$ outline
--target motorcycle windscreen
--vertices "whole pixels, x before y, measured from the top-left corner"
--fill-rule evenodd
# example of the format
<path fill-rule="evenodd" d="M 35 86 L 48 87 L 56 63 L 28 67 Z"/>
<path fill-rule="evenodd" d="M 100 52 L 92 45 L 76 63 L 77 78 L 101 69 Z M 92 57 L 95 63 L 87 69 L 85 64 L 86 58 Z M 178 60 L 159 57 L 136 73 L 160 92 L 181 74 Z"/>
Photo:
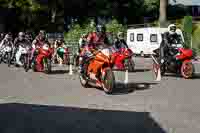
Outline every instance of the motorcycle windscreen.
<path fill-rule="evenodd" d="M 98 74 L 96 73 L 101 70 L 99 69 L 103 66 L 104 62 L 96 60 L 94 60 L 89 64 L 88 69 L 88 73 L 91 72 L 95 74 Z"/>
<path fill-rule="evenodd" d="M 95 60 L 96 60 L 100 62 L 104 62 L 109 63 L 109 57 L 100 52 L 97 54 L 96 53 Z"/>

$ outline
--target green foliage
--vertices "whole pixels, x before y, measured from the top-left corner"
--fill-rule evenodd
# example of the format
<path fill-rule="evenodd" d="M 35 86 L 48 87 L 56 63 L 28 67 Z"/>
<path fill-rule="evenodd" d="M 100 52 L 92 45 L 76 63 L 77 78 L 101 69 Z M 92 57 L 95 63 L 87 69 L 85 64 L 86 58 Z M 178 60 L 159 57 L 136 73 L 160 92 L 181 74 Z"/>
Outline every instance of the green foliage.
<path fill-rule="evenodd" d="M 5 8 L 16 8 L 24 11 L 31 10 L 29 11 L 34 11 L 34 12 L 39 10 L 42 9 L 42 6 L 34 0 L 1 0 L 0 5 Z"/>
<path fill-rule="evenodd" d="M 193 45 L 194 49 L 196 49 L 198 54 L 200 54 L 200 24 L 196 24 L 198 25 L 195 25 L 195 29 L 194 29 L 192 41 L 193 41 Z"/>
<path fill-rule="evenodd" d="M 145 8 L 147 12 L 157 10 L 159 9 L 159 1 L 161 0 L 144 0 L 144 8 Z"/>
<path fill-rule="evenodd" d="M 192 16 L 185 16 L 184 21 L 184 31 L 189 32 L 187 33 L 192 33 Z"/>
<path fill-rule="evenodd" d="M 78 24 L 73 25 L 71 29 L 71 30 L 66 33 L 65 34 L 65 39 L 66 41 L 70 41 L 77 42 L 80 38 L 82 34 L 90 34 L 88 33 L 93 32 L 95 31 L 95 27 L 93 24 L 92 26 L 90 22 L 86 22 L 88 23 L 83 24 L 83 26 L 81 26 Z M 106 32 L 109 32 L 113 34 L 113 35 L 117 35 L 118 32 L 122 32 L 126 33 L 126 27 L 121 24 L 120 25 L 116 19 L 115 19 L 111 21 L 106 24 Z"/>
<path fill-rule="evenodd" d="M 124 32 L 125 34 L 126 30 L 126 27 L 121 24 L 120 25 L 116 19 L 114 19 L 112 20 L 106 24 L 107 33 L 108 32 L 109 32 L 113 33 L 114 37 L 118 32 Z"/>
<path fill-rule="evenodd" d="M 66 33 L 65 34 L 65 41 L 78 41 L 81 35 L 82 31 L 82 29 L 79 24 L 74 24 L 70 31 Z"/>

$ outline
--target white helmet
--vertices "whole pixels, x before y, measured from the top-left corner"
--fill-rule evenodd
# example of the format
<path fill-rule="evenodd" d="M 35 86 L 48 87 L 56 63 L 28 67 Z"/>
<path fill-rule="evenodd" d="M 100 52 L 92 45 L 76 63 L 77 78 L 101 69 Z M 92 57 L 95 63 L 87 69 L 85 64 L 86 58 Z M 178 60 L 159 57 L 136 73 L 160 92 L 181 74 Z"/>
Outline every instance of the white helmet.
<path fill-rule="evenodd" d="M 175 34 L 176 32 L 176 25 L 174 24 L 170 24 L 168 27 L 168 32 L 171 34 Z"/>

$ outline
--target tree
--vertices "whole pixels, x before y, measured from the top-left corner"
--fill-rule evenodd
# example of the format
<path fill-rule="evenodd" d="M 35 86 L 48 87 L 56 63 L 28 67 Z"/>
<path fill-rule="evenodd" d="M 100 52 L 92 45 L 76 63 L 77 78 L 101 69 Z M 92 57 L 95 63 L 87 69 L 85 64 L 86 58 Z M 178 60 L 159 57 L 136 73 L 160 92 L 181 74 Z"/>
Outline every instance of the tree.
<path fill-rule="evenodd" d="M 160 21 L 160 25 L 161 27 L 165 27 L 166 26 L 167 16 L 167 10 L 168 0 L 160 0 L 160 11 L 159 9 L 160 13 L 159 20 Z"/>

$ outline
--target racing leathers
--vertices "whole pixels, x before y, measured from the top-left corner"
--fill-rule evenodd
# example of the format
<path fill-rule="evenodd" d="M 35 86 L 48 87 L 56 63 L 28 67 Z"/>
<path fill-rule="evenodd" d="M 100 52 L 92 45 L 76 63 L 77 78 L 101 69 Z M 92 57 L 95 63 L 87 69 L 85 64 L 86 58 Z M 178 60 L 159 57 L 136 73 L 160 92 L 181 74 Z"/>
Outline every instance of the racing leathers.
<path fill-rule="evenodd" d="M 89 34 L 87 38 L 87 42 L 85 43 L 82 51 L 81 52 L 81 56 L 79 60 L 80 66 L 79 65 L 81 74 L 84 70 L 83 69 L 83 60 L 87 59 L 87 58 L 92 56 L 93 54 L 92 50 L 90 49 L 95 49 L 96 51 L 99 47 L 100 46 L 101 46 L 108 43 L 108 40 L 106 34 L 100 34 L 96 32 L 93 32 Z M 85 58 L 82 58 L 83 57 Z"/>
<path fill-rule="evenodd" d="M 180 42 L 181 41 L 177 33 L 173 34 L 168 33 L 170 32 L 165 32 L 162 37 L 163 37 L 163 39 L 160 46 L 160 51 L 161 63 L 163 63 L 170 58 L 173 58 L 174 55 L 173 50 L 174 50 L 171 46 L 172 44 L 176 44 Z"/>
<path fill-rule="evenodd" d="M 6 35 L 4 39 L 1 41 L 0 46 L 0 51 L 2 56 L 5 56 L 3 55 L 7 52 L 11 52 L 14 46 L 13 41 L 12 43 L 12 38 L 7 35 Z"/>
<path fill-rule="evenodd" d="M 46 40 L 45 39 L 41 39 L 39 35 L 33 40 L 32 45 L 32 50 L 31 54 L 31 58 L 32 60 L 36 49 L 42 47 L 44 44 Z"/>
<path fill-rule="evenodd" d="M 22 64 L 20 60 L 22 54 L 26 54 L 28 51 L 29 53 L 29 51 L 31 47 L 31 42 L 29 40 L 25 39 L 25 38 L 21 40 L 18 38 L 16 38 L 14 42 L 16 52 L 15 56 L 16 60 L 16 64 L 22 66 Z"/>
<path fill-rule="evenodd" d="M 115 49 L 120 50 L 118 49 L 124 48 L 128 48 L 128 46 L 125 40 L 123 39 L 119 39 L 117 38 L 114 43 L 114 45 Z"/>

